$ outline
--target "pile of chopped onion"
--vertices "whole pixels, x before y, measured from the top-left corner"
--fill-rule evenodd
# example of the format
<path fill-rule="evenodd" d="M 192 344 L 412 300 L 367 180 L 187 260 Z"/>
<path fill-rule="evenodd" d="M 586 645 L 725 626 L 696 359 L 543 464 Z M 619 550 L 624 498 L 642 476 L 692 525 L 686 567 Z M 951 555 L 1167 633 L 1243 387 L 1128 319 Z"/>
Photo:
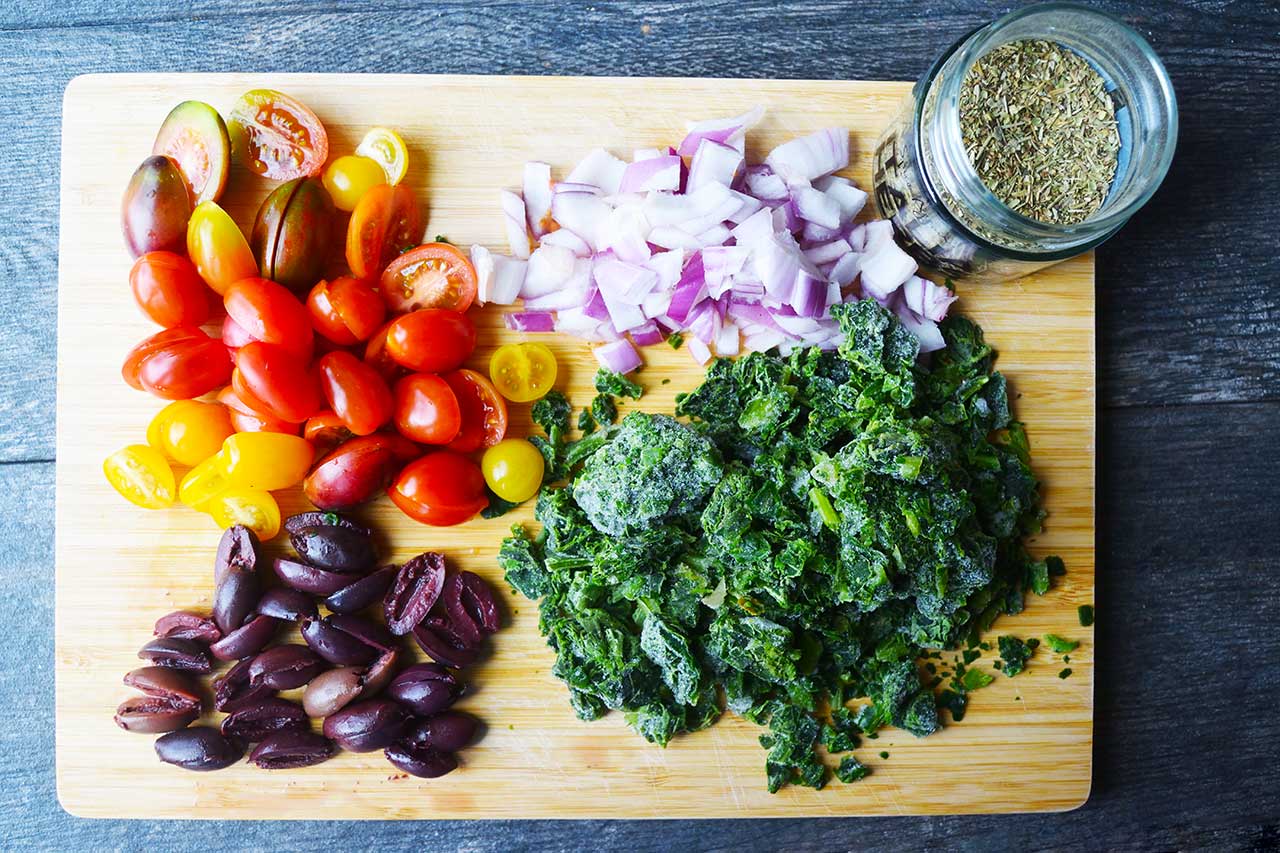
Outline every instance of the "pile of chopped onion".
<path fill-rule="evenodd" d="M 712 357 L 778 348 L 784 355 L 797 347 L 836 348 L 842 339 L 830 306 L 869 297 L 893 311 L 920 341 L 922 353 L 944 346 L 937 325 L 956 298 L 948 289 L 916 275 L 917 263 L 895 243 L 889 221 L 855 223 L 868 195 L 837 172 L 849 165 L 849 130 L 835 127 L 780 144 L 759 164 L 745 163 L 745 133 L 764 116 L 761 107 L 739 116 L 695 123 L 676 148 L 636 150 L 629 163 L 600 148 L 592 151 L 561 181 L 554 181 L 547 163 L 527 163 L 521 193 L 503 191 L 501 201 L 511 256 L 500 256 L 474 245 L 470 252 L 479 276 L 479 302 L 509 305 L 523 299 L 523 310 L 505 315 L 508 328 L 529 332 L 561 332 L 604 345 L 594 350 L 602 366 L 624 374 L 643 364 L 635 347 L 662 343 L 671 333 L 682 332 L 691 356 L 702 365 Z"/>

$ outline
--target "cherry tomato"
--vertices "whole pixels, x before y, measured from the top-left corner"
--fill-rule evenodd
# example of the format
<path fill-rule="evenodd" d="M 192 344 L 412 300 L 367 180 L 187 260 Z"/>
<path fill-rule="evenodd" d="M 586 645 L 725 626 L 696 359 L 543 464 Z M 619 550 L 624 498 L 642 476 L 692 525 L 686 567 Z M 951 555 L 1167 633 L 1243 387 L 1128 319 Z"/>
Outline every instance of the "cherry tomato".
<path fill-rule="evenodd" d="M 450 449 L 465 453 L 492 446 L 501 441 L 506 433 L 508 416 L 505 402 L 488 379 L 473 370 L 459 369 L 442 375 L 457 398 L 461 414 L 461 427 L 459 433 L 449 445 Z"/>
<path fill-rule="evenodd" d="M 228 316 L 223 318 L 221 339 L 223 343 L 232 353 L 233 360 L 239 348 L 256 340 L 249 331 L 240 326 L 235 320 Z"/>
<path fill-rule="evenodd" d="M 367 284 L 351 277 L 342 277 L 331 282 L 321 281 L 311 291 L 306 301 L 315 331 L 333 343 L 346 346 L 369 339 L 383 323 L 385 316 L 385 306 L 377 291 Z"/>
<path fill-rule="evenodd" d="M 322 456 L 326 455 L 339 445 L 355 437 L 342 420 L 333 411 L 324 411 L 308 419 L 303 426 L 303 437 L 312 444 L 317 455 Z"/>
<path fill-rule="evenodd" d="M 168 462 L 159 451 L 146 445 L 130 445 L 106 457 L 103 464 L 104 473 L 111 486 L 122 496 L 136 505 L 148 509 L 158 509 L 168 507 L 173 503 L 176 493 L 174 476 Z"/>
<path fill-rule="evenodd" d="M 386 183 L 396 185 L 406 176 L 408 165 L 408 153 L 406 145 L 398 133 L 385 127 L 374 127 L 368 131 L 356 149 L 356 154 L 370 159 L 379 164 L 384 171 Z"/>
<path fill-rule="evenodd" d="M 216 201 L 224 190 L 229 172 L 230 160 L 230 142 L 227 126 L 217 111 L 208 104 L 198 101 L 184 101 L 170 111 L 157 134 L 152 154 L 165 155 L 177 162 L 194 204 L 206 201 Z"/>
<path fill-rule="evenodd" d="M 548 347 L 539 343 L 505 344 L 497 349 L 490 360 L 490 375 L 495 386 L 502 395 L 513 402 L 529 402 L 541 398 L 553 387 L 557 374 L 557 363 L 554 355 Z"/>
<path fill-rule="evenodd" d="M 294 486 L 305 478 L 314 458 L 314 450 L 310 443 L 299 436 L 268 432 L 247 432 L 232 435 L 226 439 L 219 454 L 227 481 L 231 485 L 270 491 Z"/>
<path fill-rule="evenodd" d="M 140 343 L 128 354 L 122 368 L 122 376 L 131 387 L 149 392 L 165 399 L 176 400 L 197 398 L 225 384 L 231 373 L 231 360 L 224 345 L 196 327 L 180 326 L 159 332 Z"/>
<path fill-rule="evenodd" d="M 220 391 L 217 398 L 227 409 L 231 424 L 236 432 L 273 432 L 297 436 L 301 425 L 281 420 L 251 408 L 240 399 L 231 386 L 227 386 Z"/>
<path fill-rule="evenodd" d="M 268 279 L 253 277 L 234 282 L 224 294 L 224 305 L 229 320 L 252 339 L 277 344 L 304 360 L 310 359 L 313 347 L 313 336 L 310 315 L 305 306 L 287 288 Z M 223 342 L 227 343 L 227 331 L 224 327 Z"/>
<path fill-rule="evenodd" d="M 154 416 L 147 429 L 147 438 L 149 445 L 162 452 L 170 459 L 184 466 L 193 466 L 218 452 L 227 438 L 234 433 L 227 408 L 221 404 L 184 400 L 169 404 Z"/>
<path fill-rule="evenodd" d="M 200 203 L 191 214 L 186 233 L 187 253 L 205 282 L 221 296 L 235 281 L 259 275 L 257 263 L 244 235 L 234 221 L 216 202 L 208 201 Z"/>
<path fill-rule="evenodd" d="M 487 486 L 499 497 L 513 503 L 521 503 L 536 494 L 542 482 L 546 462 L 540 451 L 525 439 L 513 438 L 504 440 L 487 449 L 482 457 L 481 466 Z"/>
<path fill-rule="evenodd" d="M 254 488 L 233 487 L 214 496 L 204 506 L 204 510 L 210 514 L 217 525 L 224 529 L 241 524 L 252 530 L 261 541 L 268 541 L 278 535 L 281 524 L 281 514 L 277 501 L 269 492 Z"/>
<path fill-rule="evenodd" d="M 354 210 L 360 200 L 372 187 L 387 183 L 386 176 L 380 164 L 367 157 L 356 155 L 347 155 L 333 160 L 324 172 L 323 183 L 338 209 L 349 212 Z"/>
<path fill-rule="evenodd" d="M 392 358 L 387 348 L 387 337 L 392 323 L 388 322 L 374 333 L 369 339 L 365 347 L 363 360 L 377 371 L 389 382 L 393 382 L 408 372 L 406 368 L 401 365 Z"/>
<path fill-rule="evenodd" d="M 419 243 L 424 232 L 421 210 L 415 197 L 409 187 L 383 184 L 369 189 L 356 205 L 348 226 L 346 245 L 346 259 L 354 276 L 361 279 L 372 279 L 394 258 L 402 251 Z"/>
<path fill-rule="evenodd" d="M 380 277 L 379 286 L 383 299 L 394 314 L 425 308 L 439 308 L 463 313 L 472 305 L 477 293 L 477 274 L 468 257 L 458 247 L 445 243 L 428 243 L 408 251 L 391 261 Z"/>
<path fill-rule="evenodd" d="M 369 435 L 391 419 L 393 409 L 393 398 L 390 390 L 378 371 L 344 350 L 327 353 L 319 362 L 322 391 L 331 408 L 355 435 Z"/>
<path fill-rule="evenodd" d="M 180 252 L 188 231 L 193 204 L 187 187 L 176 162 L 166 156 L 152 156 L 145 159 L 132 176 L 126 188 L 121 204 L 121 228 L 126 248 L 134 259 L 151 251 L 164 250 Z"/>
<path fill-rule="evenodd" d="M 251 172 L 275 181 L 285 181 L 304 176 L 319 175 L 328 156 L 328 141 L 325 129 L 315 113 L 295 99 L 278 91 L 267 89 L 258 89 L 243 93 L 230 112 L 228 125 L 236 156 Z"/>
<path fill-rule="evenodd" d="M 184 257 L 173 252 L 155 251 L 142 255 L 135 262 L 129 274 L 130 285 L 137 304 L 150 320 L 165 328 L 180 326 L 200 326 L 208 320 L 210 313 L 210 294 L 194 265 Z"/>
<path fill-rule="evenodd" d="M 419 372 L 438 373 L 458 368 L 472 352 L 476 343 L 476 332 L 474 324 L 466 315 L 443 309 L 423 309 L 399 317 L 391 323 L 386 336 L 386 352 L 400 365 Z"/>
<path fill-rule="evenodd" d="M 419 373 L 404 377 L 397 382 L 394 390 L 395 396 L 394 419 L 397 430 L 408 439 L 424 444 L 447 444 L 457 437 L 462 423 L 462 415 L 457 398 L 447 382 L 437 375 Z"/>
<path fill-rule="evenodd" d="M 376 497 L 382 493 L 406 464 L 421 455 L 421 449 L 411 441 L 396 434 L 381 433 L 353 439 L 339 446 L 320 461 L 303 483 L 304 496 L 319 509 L 334 510 L 353 507 Z"/>
<path fill-rule="evenodd" d="M 182 503 L 196 510 L 202 510 L 209 500 L 231 487 L 227 478 L 223 460 L 220 455 L 215 454 L 191 468 L 183 478 L 178 488 L 178 496 Z"/>
<path fill-rule="evenodd" d="M 239 399 L 252 410 L 291 423 L 301 423 L 322 408 L 322 400 L 317 376 L 302 359 L 276 344 L 254 341 L 240 348 L 237 354 L 236 367 L 232 374 L 232 386 Z"/>
<path fill-rule="evenodd" d="M 447 450 L 439 450 L 427 454 L 405 467 L 388 490 L 388 495 L 399 508 L 412 518 L 422 523 L 437 526 L 449 526 L 463 522 L 474 516 L 488 504 L 484 478 L 479 466 L 467 457 Z"/>

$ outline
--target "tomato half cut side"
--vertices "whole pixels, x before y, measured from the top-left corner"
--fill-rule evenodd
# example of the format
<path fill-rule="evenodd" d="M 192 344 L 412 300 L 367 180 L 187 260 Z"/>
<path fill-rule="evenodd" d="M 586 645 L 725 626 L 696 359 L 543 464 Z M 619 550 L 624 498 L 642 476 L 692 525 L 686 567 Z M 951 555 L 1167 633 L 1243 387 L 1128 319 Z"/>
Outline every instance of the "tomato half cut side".
<path fill-rule="evenodd" d="M 170 111 L 157 134 L 151 153 L 170 157 L 175 161 L 187 185 L 193 204 L 217 200 L 225 188 L 229 172 L 231 146 L 228 129 L 221 115 L 207 103 L 192 100 L 180 103 Z"/>
<path fill-rule="evenodd" d="M 461 414 L 461 428 L 456 438 L 447 447 L 457 452 L 468 453 L 484 447 L 491 447 L 502 441 L 507 431 L 508 414 L 505 402 L 489 380 L 477 372 L 469 369 L 457 369 L 440 376 L 452 389 L 458 401 Z"/>
<path fill-rule="evenodd" d="M 328 155 L 327 132 L 315 113 L 299 101 L 279 91 L 267 89 L 257 89 L 244 93 L 232 108 L 228 125 L 236 157 L 252 172 L 277 182 L 321 174 Z"/>
<path fill-rule="evenodd" d="M 348 227 L 346 247 L 346 259 L 353 275 L 360 279 L 371 279 L 379 275 L 386 265 L 404 250 L 416 245 L 421 241 L 423 226 L 422 212 L 416 198 L 408 187 L 383 184 L 370 188 L 361 198 L 352 214 Z"/>
<path fill-rule="evenodd" d="M 457 247 L 444 243 L 428 243 L 408 251 L 391 261 L 380 277 L 379 288 L 388 307 L 393 313 L 402 313 L 423 308 L 433 308 L 464 312 L 473 304 L 477 293 L 477 274 L 468 257 Z"/>

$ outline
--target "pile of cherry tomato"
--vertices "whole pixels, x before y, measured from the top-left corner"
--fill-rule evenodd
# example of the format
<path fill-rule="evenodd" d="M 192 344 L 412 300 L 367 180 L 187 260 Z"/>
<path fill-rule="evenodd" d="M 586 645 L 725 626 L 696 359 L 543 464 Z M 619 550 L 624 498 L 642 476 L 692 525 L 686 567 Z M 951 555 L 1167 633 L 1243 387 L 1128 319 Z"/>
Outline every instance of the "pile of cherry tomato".
<path fill-rule="evenodd" d="M 129 280 L 137 305 L 161 329 L 131 350 L 121 371 L 128 385 L 171 401 L 148 425 L 145 444 L 130 445 L 105 459 L 105 476 L 125 498 L 148 509 L 169 506 L 176 500 L 210 514 L 219 525 L 246 524 L 267 540 L 279 530 L 280 512 L 271 491 L 302 484 L 306 497 L 320 509 L 346 509 L 386 493 L 406 514 L 426 524 L 449 525 L 468 520 L 489 503 L 487 488 L 506 501 L 520 502 L 535 494 L 542 478 L 542 456 L 524 439 L 506 439 L 508 399 L 521 403 L 543 396 L 555 380 L 556 360 L 540 343 L 503 346 L 490 362 L 490 378 L 463 366 L 476 346 L 476 329 L 467 313 L 478 291 L 475 270 L 465 254 L 444 241 L 420 244 L 425 222 L 416 197 L 401 181 L 409 166 L 405 144 L 394 131 L 375 127 L 353 153 L 328 161 L 328 134 L 311 109 L 279 91 L 254 90 L 239 98 L 227 122 L 208 104 L 186 101 L 171 112 L 125 193 L 121 219 L 126 246 L 136 259 Z M 251 172 L 280 183 L 264 200 L 248 237 L 219 205 L 233 153 Z M 190 469 L 178 481 L 171 465 Z"/>

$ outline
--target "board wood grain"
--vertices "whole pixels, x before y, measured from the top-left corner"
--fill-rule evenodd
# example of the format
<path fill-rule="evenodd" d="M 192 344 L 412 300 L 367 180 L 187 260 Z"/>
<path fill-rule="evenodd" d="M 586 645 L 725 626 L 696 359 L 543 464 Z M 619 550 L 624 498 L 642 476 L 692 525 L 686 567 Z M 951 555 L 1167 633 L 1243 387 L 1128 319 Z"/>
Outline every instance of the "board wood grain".
<path fill-rule="evenodd" d="M 208 518 L 183 508 L 147 513 L 125 503 L 104 483 L 100 461 L 119 446 L 142 441 L 145 424 L 162 403 L 123 385 L 118 368 L 130 346 L 154 331 L 131 302 L 118 222 L 119 195 L 170 107 L 184 98 L 204 99 L 224 111 L 248 88 L 282 88 L 310 105 L 328 126 L 332 153 L 349 152 L 370 125 L 396 126 L 410 145 L 410 183 L 427 206 L 427 233 L 506 251 L 496 192 L 518 184 L 523 161 L 545 159 L 560 176 L 593 146 L 619 152 L 676 141 L 688 120 L 732 114 L 763 102 L 770 112 L 748 141 L 753 160 L 794 135 L 833 125 L 849 126 L 854 136 L 850 176 L 868 188 L 871 146 L 910 85 L 904 83 L 748 80 L 215 74 L 211 75 L 98 75 L 74 79 L 64 100 L 60 252 L 56 536 L 56 724 L 58 793 L 66 810 L 82 816 L 206 818 L 397 818 L 778 817 L 1064 810 L 1080 805 L 1089 795 L 1092 745 L 1093 631 L 1079 626 L 1075 608 L 1094 599 L 1094 260 L 1088 255 L 1008 285 L 961 287 L 959 309 L 983 325 L 1017 394 L 1016 413 L 1027 425 L 1050 519 L 1031 550 L 1062 555 L 1069 573 L 1018 617 L 1002 619 L 992 631 L 1028 637 L 1053 632 L 1083 641 L 1071 657 L 1072 677 L 1060 680 L 1061 662 L 1042 648 L 1026 672 L 975 693 L 965 720 L 921 741 L 891 729 L 858 752 L 875 772 L 856 785 L 766 793 L 758 728 L 730 714 L 710 729 L 656 749 L 629 731 L 617 713 L 590 724 L 574 719 L 562 684 L 548 674 L 553 657 L 536 630 L 536 606 L 507 591 L 493 556 L 510 523 L 532 519 L 528 506 L 506 518 L 441 529 L 417 526 L 382 498 L 359 514 L 386 532 L 393 561 L 430 548 L 445 551 L 452 566 L 481 573 L 503 592 L 510 624 L 493 639 L 491 656 L 466 673 L 472 689 L 460 705 L 486 719 L 487 736 L 464 754 L 462 770 L 433 781 L 397 775 L 379 754 L 346 754 L 307 770 L 268 773 L 243 764 L 213 774 L 191 774 L 158 763 L 149 738 L 122 732 L 111 722 L 112 709 L 130 693 L 120 682 L 159 615 L 179 607 L 208 608 L 217 531 Z M 670 411 L 676 393 L 695 387 L 702 374 L 684 352 L 661 346 L 646 350 L 644 409 Z M 578 406 L 588 401 L 595 362 L 586 344 L 550 335 L 563 371 L 558 384 Z M 246 227 L 269 186 L 235 166 L 224 206 Z M 501 308 L 475 312 L 482 338 L 472 363 L 483 368 L 495 346 L 521 337 L 502 328 Z M 513 434 L 529 429 L 528 406 L 512 406 Z M 296 490 L 279 495 L 284 512 L 301 510 L 305 503 Z"/>

